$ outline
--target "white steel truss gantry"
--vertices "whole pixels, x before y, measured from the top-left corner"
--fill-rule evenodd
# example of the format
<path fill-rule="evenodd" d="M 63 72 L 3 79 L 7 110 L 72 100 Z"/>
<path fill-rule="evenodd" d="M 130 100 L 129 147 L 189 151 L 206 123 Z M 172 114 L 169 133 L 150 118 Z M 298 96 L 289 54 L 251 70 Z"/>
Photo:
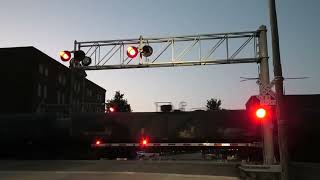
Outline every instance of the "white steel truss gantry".
<path fill-rule="evenodd" d="M 221 64 L 250 63 L 259 62 L 262 57 L 259 57 L 258 53 L 259 49 L 258 47 L 260 30 L 255 31 L 237 32 L 224 33 L 206 34 L 166 37 L 140 37 L 136 39 L 125 39 L 111 40 L 74 42 L 74 51 L 83 50 L 87 56 L 91 57 L 92 61 L 91 65 L 80 67 L 85 70 L 119 69 L 138 68 L 169 67 L 178 66 L 210 65 Z M 127 47 L 132 46 L 140 47 L 144 45 L 152 46 L 154 53 L 149 57 L 138 56 L 132 60 L 127 56 L 126 51 Z M 246 49 L 240 58 L 239 56 L 244 50 Z M 219 57 L 214 56 L 219 53 Z"/>

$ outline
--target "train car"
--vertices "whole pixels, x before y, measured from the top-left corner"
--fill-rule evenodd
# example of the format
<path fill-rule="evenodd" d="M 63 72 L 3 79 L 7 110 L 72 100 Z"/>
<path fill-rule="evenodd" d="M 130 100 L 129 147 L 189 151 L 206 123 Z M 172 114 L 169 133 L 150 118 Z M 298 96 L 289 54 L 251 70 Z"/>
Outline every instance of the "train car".
<path fill-rule="evenodd" d="M 26 114 L 4 115 L 0 115 L 0 139 L 4 148 L 0 150 L 1 158 L 43 159 L 96 159 L 105 156 L 109 158 L 122 157 L 135 157 L 137 151 L 152 151 L 160 153 L 164 153 L 170 151 L 176 151 L 197 150 L 210 151 L 213 149 L 246 149 L 245 152 L 249 152 L 248 149 L 256 149 L 257 142 L 261 142 L 260 127 L 256 124 L 250 122 L 247 117 L 246 111 L 242 110 L 234 110 L 232 111 L 225 110 L 221 111 L 168 112 L 165 113 L 155 112 L 119 113 L 74 113 L 71 119 L 57 119 L 54 113 L 40 113 Z"/>
<path fill-rule="evenodd" d="M 72 132 L 73 128 L 71 119 L 58 119 L 55 113 L 28 113 L 24 114 L 0 114 L 0 143 L 1 141 L 0 156 L 1 159 L 90 159 L 90 143 L 77 134 Z"/>
<path fill-rule="evenodd" d="M 1 141 L 0 156 L 3 158 L 21 157 L 26 156 L 33 157 L 37 154 L 38 156 L 42 152 L 50 152 L 47 148 L 50 140 L 53 144 L 57 132 L 54 127 L 55 125 L 55 117 L 51 114 L 34 114 L 2 114 L 0 117 L 0 143 Z"/>
<path fill-rule="evenodd" d="M 74 115 L 72 119 L 73 127 L 83 134 L 91 135 L 96 134 L 101 136 L 106 142 L 115 143 L 136 142 L 143 136 L 148 136 L 150 141 L 157 142 L 226 142 L 252 142 L 260 140 L 258 129 L 259 129 L 259 125 L 249 121 L 245 110 L 226 110 L 224 111 L 215 111 L 185 112 L 170 112 L 166 113 L 148 112 L 126 113 L 80 113 Z"/>
<path fill-rule="evenodd" d="M 110 157 L 132 155 L 136 151 L 144 150 L 162 152 L 166 151 L 205 150 L 221 148 L 226 149 L 253 149 L 260 148 L 259 143 L 261 140 L 260 128 L 259 124 L 250 122 L 248 118 L 245 110 L 223 110 L 221 111 L 205 111 L 183 112 L 148 112 L 126 113 L 119 113 L 115 112 L 111 113 L 91 114 L 87 113 L 83 114 L 75 114 L 72 119 L 73 127 L 79 131 L 75 134 L 81 134 L 82 139 L 91 140 L 93 150 L 98 152 L 102 156 L 112 156 Z"/>

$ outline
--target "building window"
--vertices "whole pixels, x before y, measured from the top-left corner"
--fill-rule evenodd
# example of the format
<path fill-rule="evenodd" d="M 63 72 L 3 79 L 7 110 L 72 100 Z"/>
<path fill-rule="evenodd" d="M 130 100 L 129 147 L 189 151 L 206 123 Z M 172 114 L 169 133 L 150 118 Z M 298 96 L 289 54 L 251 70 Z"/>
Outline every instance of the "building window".
<path fill-rule="evenodd" d="M 39 73 L 42 74 L 43 74 L 44 68 L 42 64 L 39 64 Z"/>
<path fill-rule="evenodd" d="M 41 84 L 39 82 L 38 87 L 38 96 L 41 97 L 41 93 L 42 89 L 41 88 Z"/>
<path fill-rule="evenodd" d="M 44 98 L 47 98 L 47 87 L 48 86 L 44 85 L 43 90 L 43 94 Z"/>
<path fill-rule="evenodd" d="M 65 94 L 63 92 L 61 96 L 62 104 L 65 104 Z"/>
<path fill-rule="evenodd" d="M 91 97 L 92 95 L 92 90 L 90 88 L 87 92 L 87 96 Z"/>
<path fill-rule="evenodd" d="M 59 74 L 58 79 L 59 84 L 65 85 L 66 83 L 66 76 L 65 78 L 64 74 Z"/>
<path fill-rule="evenodd" d="M 46 67 L 44 72 L 45 76 L 48 76 L 48 68 Z"/>
<path fill-rule="evenodd" d="M 77 92 L 77 84 L 78 83 L 74 82 L 74 91 Z"/>
<path fill-rule="evenodd" d="M 62 76 L 62 84 L 65 85 L 66 83 L 66 78 L 63 74 Z"/>
<path fill-rule="evenodd" d="M 80 83 L 76 82 L 74 84 L 74 91 L 78 93 L 80 92 Z"/>
<path fill-rule="evenodd" d="M 60 84 L 62 81 L 62 77 L 60 73 L 58 76 L 58 83 Z"/>
<path fill-rule="evenodd" d="M 57 91 L 57 104 L 60 104 L 60 91 Z"/>

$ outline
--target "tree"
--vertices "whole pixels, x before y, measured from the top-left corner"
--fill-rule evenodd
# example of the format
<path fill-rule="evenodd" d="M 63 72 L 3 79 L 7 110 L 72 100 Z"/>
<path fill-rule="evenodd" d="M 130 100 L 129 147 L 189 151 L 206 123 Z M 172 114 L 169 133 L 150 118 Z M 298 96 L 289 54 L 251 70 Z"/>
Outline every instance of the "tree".
<path fill-rule="evenodd" d="M 220 108 L 221 104 L 222 104 L 220 99 L 211 98 L 210 100 L 207 100 L 207 106 L 206 104 L 207 110 L 207 111 L 211 111 L 222 110 L 221 106 Z"/>
<path fill-rule="evenodd" d="M 107 101 L 106 106 L 108 112 L 110 112 L 110 108 L 113 108 L 115 112 L 129 112 L 133 111 L 131 109 L 130 103 L 129 105 L 126 99 L 124 99 L 124 94 L 121 94 L 120 91 L 116 91 L 115 95 L 113 99 Z"/>

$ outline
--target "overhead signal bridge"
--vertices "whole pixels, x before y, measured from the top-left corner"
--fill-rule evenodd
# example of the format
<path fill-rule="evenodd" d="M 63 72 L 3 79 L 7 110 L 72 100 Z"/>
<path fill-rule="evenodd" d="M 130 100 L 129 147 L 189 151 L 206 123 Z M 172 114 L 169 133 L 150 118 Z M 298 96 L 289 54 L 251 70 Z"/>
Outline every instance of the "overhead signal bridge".
<path fill-rule="evenodd" d="M 74 51 L 60 51 L 60 57 L 62 61 L 70 61 L 70 68 L 84 72 L 84 70 L 98 70 L 119 69 L 142 68 L 171 67 L 206 65 L 233 64 L 246 63 L 258 63 L 259 69 L 259 79 L 258 83 L 260 92 L 258 97 L 261 99 L 259 106 L 255 107 L 255 111 L 256 118 L 260 119 L 263 126 L 263 136 L 264 164 L 270 165 L 274 163 L 273 131 L 270 125 L 272 123 L 267 106 L 275 105 L 275 101 L 269 98 L 266 94 L 273 94 L 271 90 L 273 82 L 270 85 L 268 58 L 267 31 L 266 26 L 262 25 L 255 31 L 192 35 L 186 36 L 162 37 L 150 37 L 146 38 L 141 36 L 137 39 L 126 39 L 114 40 L 74 42 Z M 110 113 L 115 110 L 109 109 Z"/>
<path fill-rule="evenodd" d="M 87 70 L 118 69 L 139 68 L 169 67 L 176 66 L 210 65 L 223 64 L 248 63 L 258 62 L 264 57 L 260 57 L 258 51 L 259 35 L 261 30 L 255 31 L 239 32 L 193 35 L 169 37 L 150 37 L 146 38 L 141 36 L 137 39 L 125 39 L 115 40 L 74 42 L 74 52 L 80 51 L 84 51 L 87 57 L 90 57 L 92 60 L 91 64 L 75 67 Z"/>

